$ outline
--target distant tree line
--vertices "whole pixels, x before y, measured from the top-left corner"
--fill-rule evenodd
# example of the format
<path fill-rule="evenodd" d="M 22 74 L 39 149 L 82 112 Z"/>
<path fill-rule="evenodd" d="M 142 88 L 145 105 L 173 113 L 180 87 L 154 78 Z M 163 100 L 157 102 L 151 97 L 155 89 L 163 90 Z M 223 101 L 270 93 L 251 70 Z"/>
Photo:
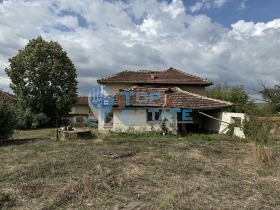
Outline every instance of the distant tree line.
<path fill-rule="evenodd" d="M 261 89 L 256 91 L 258 93 L 262 96 L 262 98 L 265 103 L 261 106 L 257 106 L 254 100 L 248 94 L 245 90 L 243 86 L 231 86 L 226 83 L 222 84 L 217 84 L 213 87 L 207 89 L 207 96 L 212 98 L 231 102 L 233 105 L 232 107 L 224 108 L 223 111 L 245 113 L 249 115 L 255 114 L 253 115 L 258 116 L 278 116 L 280 111 L 280 85 L 274 85 L 274 87 L 268 87 L 261 83 Z"/>

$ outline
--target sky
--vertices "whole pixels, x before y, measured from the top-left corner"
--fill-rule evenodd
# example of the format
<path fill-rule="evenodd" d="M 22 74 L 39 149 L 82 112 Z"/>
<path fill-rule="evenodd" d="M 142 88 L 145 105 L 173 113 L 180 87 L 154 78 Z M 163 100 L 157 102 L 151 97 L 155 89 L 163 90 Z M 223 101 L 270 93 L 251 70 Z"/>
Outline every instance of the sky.
<path fill-rule="evenodd" d="M 9 85 L 10 81 L 4 70 L 9 64 L 8 59 L 14 56 L 32 39 L 41 36 L 46 40 L 58 41 L 73 62 L 77 70 L 78 78 L 78 95 L 87 95 L 96 84 L 97 79 L 125 70 L 165 70 L 171 67 L 208 79 L 215 83 L 222 83 L 227 82 L 230 86 L 243 85 L 246 91 L 253 97 L 258 98 L 255 90 L 260 89 L 263 81 L 268 87 L 279 83 L 280 73 L 280 1 L 276 0 L 85 0 L 81 1 L 71 0 L 0 0 L 0 88 L 5 91 L 11 92 Z"/>

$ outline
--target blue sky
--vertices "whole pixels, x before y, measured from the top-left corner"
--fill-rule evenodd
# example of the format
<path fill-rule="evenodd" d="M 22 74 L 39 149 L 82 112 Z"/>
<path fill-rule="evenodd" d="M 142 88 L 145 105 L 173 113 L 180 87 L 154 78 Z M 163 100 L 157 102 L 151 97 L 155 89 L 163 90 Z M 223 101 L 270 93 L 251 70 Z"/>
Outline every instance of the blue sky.
<path fill-rule="evenodd" d="M 8 58 L 12 57 L 32 39 L 40 35 L 47 40 L 58 41 L 67 52 L 77 68 L 80 95 L 86 95 L 96 83 L 97 79 L 126 69 L 131 70 L 149 69 L 156 70 L 164 70 L 172 66 L 183 71 L 209 79 L 216 83 L 227 82 L 231 85 L 243 85 L 252 96 L 258 97 L 253 90 L 260 88 L 260 81 L 272 86 L 279 83 L 280 73 L 280 1 L 276 0 L 148 0 L 127 0 L 123 1 L 107 0 L 85 0 L 81 1 L 71 0 L 27 0 L 23 1 L 13 0 L 0 1 L 0 88 L 6 91 L 11 91 L 8 86 L 10 81 L 3 70 L 9 65 Z"/>
<path fill-rule="evenodd" d="M 234 23 L 240 20 L 244 20 L 247 22 L 253 21 L 254 22 L 267 22 L 274 19 L 279 18 L 280 0 L 230 0 L 225 2 L 223 6 L 221 7 L 209 9 L 203 9 L 194 14 L 199 14 L 203 13 L 212 18 L 212 20 L 221 24 L 229 28 L 233 22 Z M 199 1 L 193 0 L 184 0 L 184 5 L 189 6 L 193 5 Z"/>

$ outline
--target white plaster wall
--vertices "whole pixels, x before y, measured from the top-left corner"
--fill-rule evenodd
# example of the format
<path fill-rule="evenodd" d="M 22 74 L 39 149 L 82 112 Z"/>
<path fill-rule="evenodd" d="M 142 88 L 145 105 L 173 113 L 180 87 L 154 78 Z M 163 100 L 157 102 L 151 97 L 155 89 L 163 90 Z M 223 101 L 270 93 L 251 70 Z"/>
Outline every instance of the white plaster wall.
<path fill-rule="evenodd" d="M 178 85 L 179 88 L 186 91 L 197 94 L 204 96 L 206 96 L 206 90 L 204 86 L 192 86 L 182 85 Z"/>
<path fill-rule="evenodd" d="M 84 120 L 85 121 L 87 119 L 96 120 L 96 116 L 95 118 L 94 114 L 90 113 L 90 109 L 88 105 L 74 105 L 71 110 L 71 112 L 69 112 L 70 116 L 67 117 L 67 120 L 68 118 L 70 124 L 76 124 L 77 122 L 76 118 L 78 117 L 82 117 Z M 76 116 L 73 116 L 71 117 L 71 114 Z M 88 116 L 83 116 L 86 115 Z"/>
<path fill-rule="evenodd" d="M 160 131 L 161 129 L 160 127 L 162 123 L 162 121 L 157 121 L 147 122 L 146 109 L 135 109 L 133 113 L 126 113 L 126 119 L 132 123 L 125 123 L 123 119 L 123 110 L 114 110 L 113 125 L 113 131 L 116 132 L 121 132 L 126 131 L 132 128 L 136 131 L 144 132 L 147 131 Z M 170 119 L 166 124 L 168 129 L 174 129 L 174 125 L 177 128 L 176 122 L 173 119 L 173 113 L 169 111 L 167 111 L 168 114 Z"/>
<path fill-rule="evenodd" d="M 109 125 L 111 126 L 105 125 L 105 118 L 104 120 L 101 116 L 101 110 L 98 110 L 99 114 L 97 115 L 99 115 L 98 122 L 98 131 L 100 132 L 104 132 L 102 133 L 106 132 L 111 131 L 113 130 L 113 126 Z"/>
<path fill-rule="evenodd" d="M 72 107 L 73 111 L 73 112 L 70 113 L 74 114 L 89 114 L 89 111 L 90 109 L 88 105 L 74 105 L 73 109 Z"/>
<path fill-rule="evenodd" d="M 126 89 L 131 87 L 137 84 L 131 83 L 105 83 L 104 85 L 112 91 L 112 93 L 116 94 L 119 93 L 119 89 Z M 193 93 L 198 94 L 204 96 L 206 96 L 206 90 L 204 86 L 199 86 L 181 85 L 177 85 L 180 89 Z"/>
<path fill-rule="evenodd" d="M 240 129 L 242 128 L 236 127 L 234 129 L 234 135 L 240 138 L 245 138 L 245 134 L 244 134 L 243 130 Z"/>
<path fill-rule="evenodd" d="M 234 118 L 233 120 L 234 116 L 236 118 L 241 118 L 241 121 L 242 123 L 245 118 L 245 114 L 243 113 L 238 113 L 226 112 L 222 112 L 221 115 L 220 121 L 221 120 L 228 123 L 234 123 Z M 221 122 L 221 124 L 218 132 L 224 134 L 228 131 L 228 124 Z"/>
<path fill-rule="evenodd" d="M 72 110 L 68 113 L 71 114 L 75 113 L 75 105 L 70 109 Z"/>
<path fill-rule="evenodd" d="M 219 112 L 216 110 L 217 111 L 213 111 L 203 112 L 203 113 L 207 114 L 220 120 L 220 121 L 213 119 L 210 118 L 202 115 L 203 116 L 202 119 L 203 128 L 208 130 L 216 132 L 221 134 L 225 134 L 228 132 L 229 128 L 228 129 L 229 124 L 234 123 L 234 119 L 232 118 L 241 118 L 241 121 L 242 123 L 245 118 L 245 114 L 243 113 L 222 112 Z M 240 137 L 244 136 L 241 129 L 240 130 L 236 129 L 236 134 L 239 138 Z"/>
<path fill-rule="evenodd" d="M 113 94 L 115 94 L 119 93 L 119 89 L 126 89 L 131 87 L 135 84 L 120 83 L 112 83 L 108 84 L 110 83 L 105 83 L 105 86 L 111 90 Z"/>

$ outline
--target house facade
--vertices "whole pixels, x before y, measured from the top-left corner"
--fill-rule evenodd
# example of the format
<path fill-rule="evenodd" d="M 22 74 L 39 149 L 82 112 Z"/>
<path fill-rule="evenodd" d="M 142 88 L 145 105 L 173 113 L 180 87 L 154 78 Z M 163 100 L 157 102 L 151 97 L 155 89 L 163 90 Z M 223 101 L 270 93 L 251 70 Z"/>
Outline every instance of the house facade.
<path fill-rule="evenodd" d="M 68 124 L 73 125 L 85 125 L 86 121 L 90 120 L 92 122 L 97 122 L 97 120 L 90 108 L 88 102 L 88 97 L 86 96 L 80 96 L 77 101 L 75 105 L 72 108 L 69 114 L 66 118 L 68 122 Z"/>
<path fill-rule="evenodd" d="M 113 107 L 109 115 L 105 119 L 99 118 L 98 123 L 98 131 L 124 131 L 131 129 L 142 131 L 160 131 L 163 126 L 171 133 L 184 135 L 193 132 L 219 132 L 220 127 L 216 125 L 219 119 L 213 116 L 219 116 L 221 108 L 228 107 L 232 105 L 231 103 L 206 97 L 206 87 L 213 84 L 209 80 L 198 77 L 173 68 L 162 71 L 151 71 L 147 70 L 133 71 L 125 71 L 97 80 L 98 83 L 105 86 L 110 89 L 114 96 L 114 102 Z"/>

